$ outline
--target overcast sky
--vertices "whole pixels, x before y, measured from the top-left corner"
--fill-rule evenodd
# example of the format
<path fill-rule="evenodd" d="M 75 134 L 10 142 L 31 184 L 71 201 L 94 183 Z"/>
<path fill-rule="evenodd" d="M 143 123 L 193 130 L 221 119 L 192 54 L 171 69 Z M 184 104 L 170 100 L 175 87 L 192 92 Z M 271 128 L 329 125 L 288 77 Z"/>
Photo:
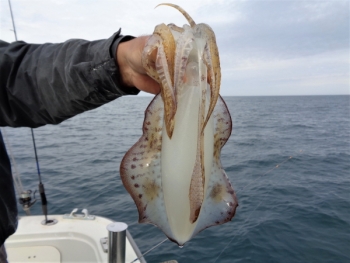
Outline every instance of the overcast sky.
<path fill-rule="evenodd" d="M 189 0 L 172 1 L 179 5 L 190 14 L 196 23 L 207 23 L 213 28 L 217 38 L 221 61 L 222 79 L 221 94 L 238 96 L 275 95 L 307 95 L 350 94 L 349 67 L 350 63 L 349 40 L 349 18 L 350 10 L 349 1 L 247 1 L 203 0 L 199 1 Z M 153 8 L 162 1 L 128 0 L 11 0 L 17 31 L 18 39 L 31 43 L 61 42 L 71 38 L 81 38 L 91 40 L 108 38 L 121 27 L 123 34 L 138 36 L 152 33 L 155 26 L 161 23 L 174 23 L 180 26 L 187 22 L 177 10 L 164 6 Z M 1 0 L 0 39 L 10 42 L 14 41 L 11 18 L 7 0 Z"/>

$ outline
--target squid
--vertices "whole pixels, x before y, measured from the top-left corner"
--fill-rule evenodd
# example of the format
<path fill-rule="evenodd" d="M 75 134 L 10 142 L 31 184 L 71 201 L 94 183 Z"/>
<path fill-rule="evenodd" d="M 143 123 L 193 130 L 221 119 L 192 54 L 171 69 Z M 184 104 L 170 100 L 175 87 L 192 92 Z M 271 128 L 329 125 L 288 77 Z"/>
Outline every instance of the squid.
<path fill-rule="evenodd" d="M 198 233 L 206 228 L 231 221 L 235 213 L 238 203 L 234 190 L 222 166 L 220 159 L 221 150 L 231 134 L 232 124 L 230 113 L 223 99 L 219 94 L 221 78 L 219 54 L 213 30 L 207 24 L 196 24 L 193 20 L 180 6 L 163 3 L 178 10 L 185 16 L 189 24 L 179 27 L 174 24 L 161 24 L 156 26 L 153 34 L 147 42 L 142 54 L 142 63 L 148 75 L 157 81 L 161 87 L 161 93 L 156 95 L 147 108 L 143 125 L 143 135 L 124 156 L 120 168 L 120 173 L 123 184 L 135 202 L 139 215 L 139 223 L 148 223 L 159 227 L 170 240 L 182 246 Z M 156 51 L 156 58 L 153 62 L 151 57 Z"/>

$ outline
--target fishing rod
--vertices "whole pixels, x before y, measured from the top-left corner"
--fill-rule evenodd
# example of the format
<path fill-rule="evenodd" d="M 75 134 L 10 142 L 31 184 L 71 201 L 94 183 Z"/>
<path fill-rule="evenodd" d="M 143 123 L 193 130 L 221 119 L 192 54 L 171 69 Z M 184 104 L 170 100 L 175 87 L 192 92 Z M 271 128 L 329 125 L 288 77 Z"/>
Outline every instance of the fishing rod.
<path fill-rule="evenodd" d="M 31 128 L 31 131 L 33 143 L 37 169 L 39 181 L 39 191 L 41 199 L 42 206 L 42 210 L 45 217 L 45 220 L 41 223 L 45 225 L 48 224 L 53 223 L 53 220 L 48 220 L 47 217 L 48 212 L 47 205 L 47 199 L 46 197 L 44 185 L 42 183 L 40 170 L 37 152 L 34 134 L 33 128 Z M 11 0 L 8 0 L 9 5 L 10 9 L 11 16 L 13 28 L 14 36 L 15 34 L 15 40 L 18 41 L 17 37 L 17 33 L 16 29 L 15 24 L 13 13 L 12 11 Z"/>
<path fill-rule="evenodd" d="M 38 157 L 37 153 L 35 140 L 34 133 L 33 129 L 31 127 L 31 131 L 33 143 L 35 155 L 37 168 L 38 175 L 39 181 L 39 191 L 41 199 L 42 205 L 42 210 L 45 217 L 44 224 L 48 224 L 50 220 L 47 219 L 48 210 L 47 207 L 47 200 L 45 192 L 44 186 L 42 183 L 40 169 L 39 164 Z"/>

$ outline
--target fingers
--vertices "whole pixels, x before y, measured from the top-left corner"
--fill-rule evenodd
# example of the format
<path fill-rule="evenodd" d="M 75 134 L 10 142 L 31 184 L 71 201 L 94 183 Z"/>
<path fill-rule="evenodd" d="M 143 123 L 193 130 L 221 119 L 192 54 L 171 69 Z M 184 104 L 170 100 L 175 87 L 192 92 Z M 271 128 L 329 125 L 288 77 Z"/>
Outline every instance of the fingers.
<path fill-rule="evenodd" d="M 149 38 L 149 36 L 141 36 L 126 42 L 120 43 L 117 50 L 117 55 L 116 59 L 119 66 L 122 81 L 124 85 L 137 88 L 142 91 L 154 94 L 158 94 L 160 91 L 160 87 L 158 83 L 147 75 L 142 65 L 141 60 L 141 56 L 145 45 Z M 156 54 L 152 55 L 151 60 L 156 58 Z"/>
<path fill-rule="evenodd" d="M 140 90 L 145 92 L 153 94 L 157 94 L 160 93 L 160 85 L 154 80 L 148 76 L 146 75 L 140 75 L 134 79 L 135 87 L 136 87 Z"/>

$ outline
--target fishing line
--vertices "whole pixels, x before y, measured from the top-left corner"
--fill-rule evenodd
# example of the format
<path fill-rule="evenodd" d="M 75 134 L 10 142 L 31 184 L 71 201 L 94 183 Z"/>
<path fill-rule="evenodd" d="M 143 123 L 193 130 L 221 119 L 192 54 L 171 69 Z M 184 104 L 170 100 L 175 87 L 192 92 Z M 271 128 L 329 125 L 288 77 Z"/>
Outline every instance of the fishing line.
<path fill-rule="evenodd" d="M 280 167 L 279 166 L 283 164 L 293 158 L 293 156 L 290 156 L 282 162 L 276 165 L 272 168 L 263 174 L 259 176 L 253 180 L 241 189 L 235 193 L 243 191 L 246 188 L 258 179 L 259 179 L 264 176 L 276 169 Z"/>
<path fill-rule="evenodd" d="M 219 259 L 222 254 L 231 243 L 234 240 L 235 236 L 232 237 L 232 238 L 223 249 L 217 257 L 213 263 L 216 263 L 218 259 Z M 252 210 L 250 214 L 246 219 L 241 226 L 237 231 L 238 232 L 240 231 L 248 220 L 256 209 L 259 207 L 262 202 L 261 200 L 259 204 L 257 205 L 259 206 L 256 206 L 254 210 Z"/>
<path fill-rule="evenodd" d="M 240 190 L 241 191 L 242 191 L 258 179 L 262 177 L 276 169 L 280 167 L 280 166 L 293 158 L 293 156 L 290 156 L 287 158 L 282 162 L 276 165 L 272 168 L 263 174 L 259 176 L 252 181 Z M 258 207 L 262 204 L 263 200 L 250 212 L 250 213 L 241 226 L 236 232 L 239 232 L 245 225 L 252 215 L 254 211 L 256 211 Z M 235 236 L 234 235 L 231 239 L 222 250 L 213 262 L 214 263 L 216 263 L 222 254 L 232 242 L 234 240 Z M 300 154 L 302 151 L 303 150 L 300 150 Z"/>
<path fill-rule="evenodd" d="M 11 159 L 11 161 L 13 168 L 12 174 L 14 181 L 16 190 L 17 190 L 19 196 L 23 191 L 23 186 L 21 181 L 20 174 L 19 174 L 12 150 L 12 148 L 7 136 L 6 130 L 3 127 L 2 131 L 4 140 Z M 1 130 L 0 132 L 1 134 Z"/>
<path fill-rule="evenodd" d="M 169 239 L 167 238 L 165 239 L 156 245 L 152 247 L 152 248 L 148 250 L 139 257 L 135 259 L 131 262 L 129 263 L 133 263 L 138 260 L 142 258 L 147 254 L 162 244 Z"/>

